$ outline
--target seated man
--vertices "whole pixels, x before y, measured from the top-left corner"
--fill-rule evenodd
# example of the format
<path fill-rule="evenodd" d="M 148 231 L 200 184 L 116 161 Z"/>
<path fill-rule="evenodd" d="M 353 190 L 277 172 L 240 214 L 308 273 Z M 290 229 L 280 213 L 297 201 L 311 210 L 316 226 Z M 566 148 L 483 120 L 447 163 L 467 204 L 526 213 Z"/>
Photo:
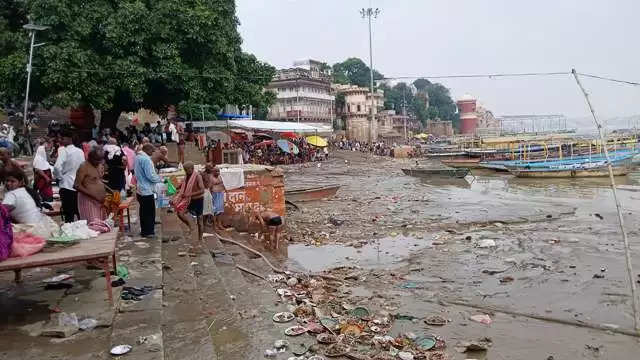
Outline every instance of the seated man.
<path fill-rule="evenodd" d="M 267 210 L 260 212 L 256 209 L 254 209 L 250 222 L 257 220 L 261 227 L 260 231 L 264 238 L 265 248 L 279 249 L 279 236 L 283 226 L 283 221 L 281 216 L 274 212 Z"/>

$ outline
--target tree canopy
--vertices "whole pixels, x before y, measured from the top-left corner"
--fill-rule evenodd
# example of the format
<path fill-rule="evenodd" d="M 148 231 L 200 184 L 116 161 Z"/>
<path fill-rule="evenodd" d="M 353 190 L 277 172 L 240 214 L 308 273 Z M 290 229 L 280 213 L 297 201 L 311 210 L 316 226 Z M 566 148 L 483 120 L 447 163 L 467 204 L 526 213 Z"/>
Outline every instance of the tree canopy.
<path fill-rule="evenodd" d="M 250 105 L 257 109 L 266 109 L 273 101 L 273 94 L 263 91 L 275 73 L 275 68 L 242 51 L 234 0 L 163 0 L 159 1 L 137 0 L 88 0 L 84 1 L 64 0 L 3 0 L 0 12 L 0 73 L 0 102 L 21 102 L 26 81 L 25 66 L 28 54 L 28 36 L 21 26 L 28 22 L 27 14 L 32 15 L 32 22 L 52 28 L 37 33 L 37 41 L 46 43 L 34 52 L 31 101 L 48 106 L 65 106 L 87 105 L 103 111 L 103 120 L 115 121 L 120 112 L 146 108 L 163 115 L 169 104 L 208 104 L 222 107 L 227 104 Z"/>
<path fill-rule="evenodd" d="M 370 67 L 365 64 L 360 58 L 351 57 L 342 62 L 334 64 L 332 68 L 333 76 L 333 82 L 340 84 L 349 84 L 364 87 L 370 87 Z M 374 80 L 379 80 L 385 77 L 374 68 Z"/>
<path fill-rule="evenodd" d="M 412 83 L 413 87 L 404 82 L 399 82 L 392 87 L 386 86 L 381 87 L 385 93 L 385 109 L 394 109 L 400 114 L 403 109 L 403 104 L 406 104 L 407 113 L 413 115 L 424 124 L 429 120 L 439 119 L 452 121 L 457 127 L 458 119 L 457 108 L 447 88 L 441 84 L 437 83 L 432 83 L 426 79 L 417 79 Z"/>

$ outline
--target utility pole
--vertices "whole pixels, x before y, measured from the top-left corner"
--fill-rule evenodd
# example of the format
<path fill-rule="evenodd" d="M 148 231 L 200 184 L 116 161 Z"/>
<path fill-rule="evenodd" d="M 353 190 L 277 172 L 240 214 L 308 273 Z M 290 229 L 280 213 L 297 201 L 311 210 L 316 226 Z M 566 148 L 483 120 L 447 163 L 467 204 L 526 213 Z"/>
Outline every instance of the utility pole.
<path fill-rule="evenodd" d="M 405 98 L 406 91 L 406 87 L 407 86 L 403 87 L 403 113 L 404 131 L 404 135 L 405 143 L 407 140 L 407 121 L 406 102 L 406 96 Z"/>
<path fill-rule="evenodd" d="M 37 31 L 42 31 L 50 28 L 47 26 L 37 25 L 30 22 L 27 24 L 23 25 L 23 28 L 29 31 L 29 35 L 31 39 L 30 44 L 29 60 L 26 68 L 27 72 L 27 81 L 25 94 L 25 98 L 23 118 L 23 122 L 25 134 L 28 142 L 28 147 L 29 155 L 31 155 L 31 136 L 28 124 L 28 110 L 29 98 L 30 82 L 32 70 L 32 60 L 34 48 L 38 46 L 44 45 L 44 43 L 34 44 L 35 40 L 35 35 Z"/>
<path fill-rule="evenodd" d="M 373 64 L 372 45 L 372 17 L 376 19 L 380 12 L 379 8 L 374 9 L 372 8 L 362 8 L 360 11 L 363 19 L 368 17 L 369 38 L 370 72 L 370 94 L 371 98 L 370 115 L 369 143 L 372 144 L 375 140 L 375 130 L 376 124 L 375 115 L 376 107 L 375 109 L 374 94 Z"/>

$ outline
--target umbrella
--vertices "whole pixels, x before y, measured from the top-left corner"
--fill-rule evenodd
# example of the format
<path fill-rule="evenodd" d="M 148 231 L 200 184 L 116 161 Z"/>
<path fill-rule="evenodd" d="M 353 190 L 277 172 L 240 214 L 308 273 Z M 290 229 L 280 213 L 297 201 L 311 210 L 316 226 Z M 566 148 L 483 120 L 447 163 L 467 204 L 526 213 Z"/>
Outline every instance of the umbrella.
<path fill-rule="evenodd" d="M 219 131 L 210 131 L 206 133 L 207 137 L 215 141 L 219 139 L 221 143 L 229 143 L 230 139 L 229 135 L 223 132 Z"/>
<path fill-rule="evenodd" d="M 415 138 L 424 139 L 429 138 L 430 135 L 425 133 L 422 133 L 418 134 L 414 136 Z"/>
<path fill-rule="evenodd" d="M 282 138 L 295 139 L 298 137 L 294 132 L 288 131 L 289 132 L 284 132 L 280 133 L 280 137 Z"/>
<path fill-rule="evenodd" d="M 313 135 L 315 136 L 310 136 L 306 138 L 308 144 L 313 145 L 319 147 L 325 147 L 328 145 L 326 140 L 324 138 L 317 136 Z"/>
<path fill-rule="evenodd" d="M 282 139 L 281 139 L 277 141 L 277 144 L 282 151 L 289 153 L 298 154 L 299 150 L 296 145 L 286 140 Z"/>
<path fill-rule="evenodd" d="M 274 141 L 272 140 L 267 140 L 263 141 L 254 145 L 254 147 L 266 147 L 274 144 Z"/>

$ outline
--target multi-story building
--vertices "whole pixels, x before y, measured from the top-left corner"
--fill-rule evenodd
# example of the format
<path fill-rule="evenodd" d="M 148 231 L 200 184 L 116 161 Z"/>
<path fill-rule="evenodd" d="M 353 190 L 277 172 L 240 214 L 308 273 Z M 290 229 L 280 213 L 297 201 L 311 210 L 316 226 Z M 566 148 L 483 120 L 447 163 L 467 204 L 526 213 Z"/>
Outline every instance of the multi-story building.
<path fill-rule="evenodd" d="M 277 98 L 275 103 L 270 108 L 266 120 L 289 121 L 312 123 L 322 123 L 331 125 L 335 116 L 334 106 L 335 102 L 335 97 L 331 87 L 330 74 L 324 63 L 312 60 L 308 60 L 303 62 L 295 63 L 293 68 L 279 70 L 271 83 L 267 86 L 267 90 L 275 92 Z"/>
<path fill-rule="evenodd" d="M 376 120 L 372 127 L 370 119 L 371 97 L 369 88 L 364 88 L 352 85 L 339 85 L 335 87 L 338 93 L 344 94 L 344 106 L 341 112 L 345 121 L 346 131 L 347 138 L 362 142 L 377 141 L 378 137 L 378 124 L 381 116 L 377 115 L 383 108 L 384 102 L 384 92 L 378 89 L 374 94 L 374 101 Z"/>

